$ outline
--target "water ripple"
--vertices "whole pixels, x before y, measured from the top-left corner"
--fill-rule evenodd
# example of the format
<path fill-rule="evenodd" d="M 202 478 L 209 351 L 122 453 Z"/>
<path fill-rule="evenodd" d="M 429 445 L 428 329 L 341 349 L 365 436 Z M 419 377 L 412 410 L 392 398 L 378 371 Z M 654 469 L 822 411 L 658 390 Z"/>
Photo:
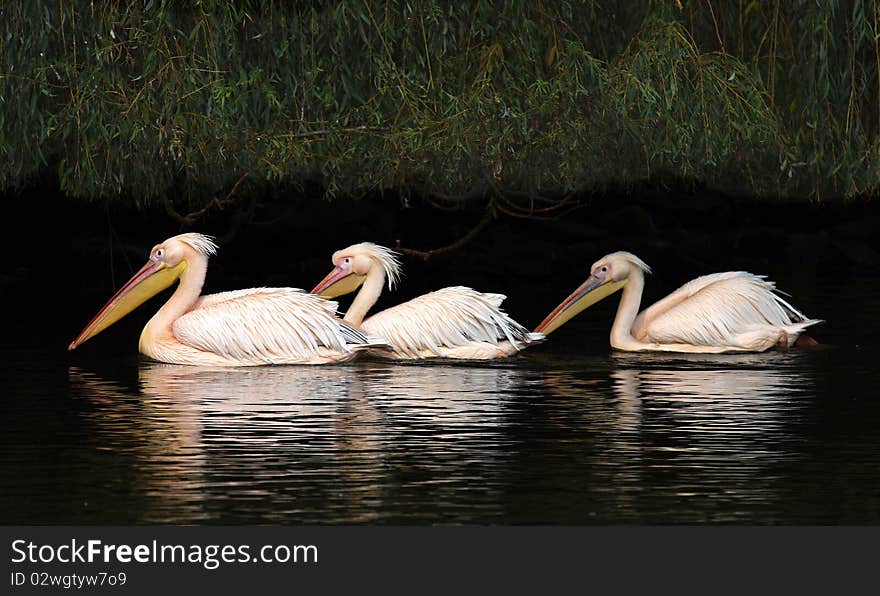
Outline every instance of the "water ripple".
<path fill-rule="evenodd" d="M 878 378 L 864 351 L 839 349 L 816 352 L 705 356 L 623 354 L 576 356 L 539 351 L 508 362 L 473 365 L 446 363 L 403 365 L 369 362 L 343 366 L 210 369 L 151 363 L 116 362 L 95 370 L 23 354 L 0 368 L 0 377 L 17 397 L 8 403 L 0 484 L 4 523 L 872 523 L 878 522 L 880 438 L 876 429 L 880 407 L 870 396 Z"/>

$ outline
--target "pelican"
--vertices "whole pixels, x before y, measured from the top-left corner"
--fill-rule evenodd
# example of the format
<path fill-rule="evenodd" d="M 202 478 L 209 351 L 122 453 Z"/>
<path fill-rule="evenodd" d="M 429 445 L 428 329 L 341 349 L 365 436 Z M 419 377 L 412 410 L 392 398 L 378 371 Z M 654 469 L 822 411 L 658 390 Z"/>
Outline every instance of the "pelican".
<path fill-rule="evenodd" d="M 366 241 L 336 252 L 331 256 L 334 268 L 311 292 L 325 297 L 332 298 L 360 290 L 344 317 L 344 321 L 385 339 L 391 347 L 372 349 L 369 353 L 392 359 L 421 359 L 437 357 L 456 359 L 490 359 L 508 357 L 529 345 L 543 340 L 543 334 L 531 332 L 508 316 L 500 307 L 506 296 L 492 293 L 482 293 L 466 287 L 447 287 L 421 296 L 365 318 L 379 297 L 386 282 L 390 291 L 397 284 L 401 270 L 396 254 L 387 248 Z"/>
<path fill-rule="evenodd" d="M 537 327 L 536 331 L 547 335 L 588 307 L 618 290 L 624 289 L 611 331 L 610 342 L 613 348 L 626 351 L 656 351 L 697 353 L 746 352 L 761 352 L 775 346 L 791 347 L 806 328 L 822 321 L 808 318 L 775 293 L 775 285 L 763 277 L 741 271 L 710 274 L 693 280 L 639 314 L 638 311 L 644 286 L 644 274 L 651 270 L 641 259 L 628 252 L 615 252 L 602 258 L 592 266 L 590 277 L 568 297 Z"/>
<path fill-rule="evenodd" d="M 322 364 L 349 360 L 360 350 L 374 345 L 359 331 L 335 317 L 337 304 L 292 288 L 254 288 L 200 296 L 207 270 L 209 256 L 216 254 L 217 246 L 210 237 L 195 233 L 186 233 L 171 238 L 153 248 L 146 264 L 116 293 L 69 346 L 71 351 L 125 316 L 150 298 L 180 279 L 175 292 L 143 328 L 139 343 L 140 352 L 154 360 L 176 364 L 219 366 L 248 366 L 268 364 Z"/>

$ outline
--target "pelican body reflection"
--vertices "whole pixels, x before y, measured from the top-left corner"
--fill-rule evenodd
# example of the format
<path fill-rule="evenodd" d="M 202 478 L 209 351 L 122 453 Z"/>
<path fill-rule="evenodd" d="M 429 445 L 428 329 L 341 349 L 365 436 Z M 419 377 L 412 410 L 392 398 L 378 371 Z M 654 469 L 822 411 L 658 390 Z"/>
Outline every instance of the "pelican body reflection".
<path fill-rule="evenodd" d="M 139 365 L 139 391 L 78 368 L 68 370 L 73 394 L 87 403 L 88 434 L 130 463 L 132 486 L 118 488 L 142 495 L 137 521 L 156 523 L 190 523 L 217 519 L 214 508 L 222 502 L 222 521 L 253 520 L 255 510 L 259 522 L 382 522 L 389 501 L 395 502 L 395 519 L 431 515 L 407 493 L 429 491 L 432 500 L 451 500 L 462 491 L 478 492 L 478 499 L 493 504 L 493 478 L 500 477 L 505 457 L 494 448 L 503 438 L 508 402 L 501 396 L 515 394 L 524 380 L 518 368 L 494 366 L 474 367 L 352 365 L 336 367 L 208 368 L 148 362 Z M 420 480 L 389 495 L 387 488 L 402 470 Z M 480 484 L 472 483 L 472 474 L 482 479 Z"/>
<path fill-rule="evenodd" d="M 803 425 L 803 406 L 815 389 L 807 364 L 812 356 L 772 353 L 749 355 L 615 355 L 569 361 L 526 358 L 515 365 L 502 361 L 475 366 L 362 362 L 335 367 L 210 368 L 141 362 L 135 387 L 81 369 L 69 368 L 69 381 L 90 441 L 101 451 L 106 475 L 123 469 L 113 487 L 96 505 L 125 516 L 127 522 L 172 523 L 533 523 L 742 521 L 759 510 L 771 520 L 783 519 L 777 505 L 787 483 L 785 469 L 803 459 L 798 431 Z M 133 495 L 122 505 L 115 500 L 119 494 Z"/>
<path fill-rule="evenodd" d="M 610 376 L 601 384 L 577 371 L 549 372 L 544 382 L 550 395 L 574 401 L 589 393 L 594 399 L 581 401 L 582 427 L 592 435 L 586 461 L 581 464 L 596 478 L 596 484 L 622 487 L 606 499 L 604 515 L 632 514 L 631 520 L 650 523 L 670 519 L 690 523 L 721 522 L 731 523 L 751 519 L 755 511 L 776 502 L 785 468 L 803 458 L 795 429 L 804 423 L 804 407 L 815 391 L 811 378 L 791 355 L 772 353 L 749 355 L 639 355 L 620 352 L 610 358 Z M 763 512 L 774 522 L 785 518 L 782 511 L 774 509 Z M 651 501 L 654 511 L 645 512 L 645 501 Z"/>

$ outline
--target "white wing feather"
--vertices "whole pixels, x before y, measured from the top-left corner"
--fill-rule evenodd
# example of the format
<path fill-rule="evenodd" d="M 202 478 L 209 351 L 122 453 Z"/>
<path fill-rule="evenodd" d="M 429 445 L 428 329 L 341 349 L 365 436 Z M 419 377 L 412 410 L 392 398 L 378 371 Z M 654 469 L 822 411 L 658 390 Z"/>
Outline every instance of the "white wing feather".
<path fill-rule="evenodd" d="M 277 363 L 306 360 L 314 356 L 323 348 L 345 352 L 352 351 L 348 343 L 359 344 L 366 342 L 366 338 L 359 332 L 335 317 L 337 304 L 294 288 L 253 288 L 202 296 L 193 309 L 175 321 L 172 328 L 175 337 L 181 342 L 197 349 L 222 355 L 237 360 Z"/>
<path fill-rule="evenodd" d="M 499 341 L 507 340 L 517 347 L 538 341 L 537 337 L 507 315 L 500 307 L 506 297 L 500 294 L 482 293 L 466 287 L 456 286 L 429 293 L 371 316 L 363 322 L 362 327 L 369 334 L 384 338 L 398 352 L 414 357 L 427 349 L 439 355 L 438 348 L 451 348 L 464 346 L 477 341 L 498 345 Z"/>
<path fill-rule="evenodd" d="M 720 273 L 700 277 L 686 284 L 639 315 L 633 327 L 633 333 L 635 337 L 663 344 L 687 344 L 707 346 L 729 345 L 735 335 L 747 333 L 766 327 L 783 328 L 792 324 L 812 322 L 774 292 L 776 286 L 762 276 L 740 271 Z"/>

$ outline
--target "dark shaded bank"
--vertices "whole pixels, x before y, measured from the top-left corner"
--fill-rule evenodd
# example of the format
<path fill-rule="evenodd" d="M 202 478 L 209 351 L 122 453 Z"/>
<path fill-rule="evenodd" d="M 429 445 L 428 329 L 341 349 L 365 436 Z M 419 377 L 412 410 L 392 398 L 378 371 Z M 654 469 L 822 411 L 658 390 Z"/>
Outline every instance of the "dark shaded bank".
<path fill-rule="evenodd" d="M 628 195 L 604 195 L 581 199 L 585 205 L 554 221 L 498 217 L 461 248 L 426 260 L 408 255 L 403 258 L 405 276 L 398 291 L 383 295 L 378 307 L 388 306 L 440 287 L 459 284 L 507 294 L 506 310 L 531 328 L 582 280 L 595 260 L 614 250 L 630 250 L 654 267 L 645 295 L 651 302 L 694 276 L 740 268 L 772 277 L 808 315 L 830 320 L 817 334 L 834 339 L 833 312 L 825 312 L 815 289 L 880 275 L 880 207 L 875 201 L 827 205 L 738 199 L 696 191 L 642 191 Z M 151 246 L 181 230 L 166 215 L 153 211 L 103 207 L 70 200 L 52 188 L 33 188 L 3 201 L 5 254 L 0 267 L 0 302 L 4 344 L 43 346 L 59 353 L 114 291 L 143 263 Z M 484 217 L 480 211 L 442 212 L 410 200 L 410 207 L 386 194 L 356 201 L 324 202 L 308 198 L 268 201 L 226 242 L 212 262 L 204 291 L 211 292 L 245 287 L 286 285 L 311 289 L 329 270 L 332 251 L 363 240 L 415 249 L 432 249 L 452 243 L 468 233 Z M 153 301 L 82 348 L 74 357 L 114 349 L 135 352 L 138 331 L 157 306 Z M 229 231 L 231 215 L 220 212 L 194 230 L 223 236 Z M 576 329 L 554 335 L 554 346 L 582 340 L 577 319 L 568 325 Z M 615 299 L 594 307 L 592 316 L 612 318 Z M 608 349 L 605 335 L 589 339 L 600 350 Z"/>

